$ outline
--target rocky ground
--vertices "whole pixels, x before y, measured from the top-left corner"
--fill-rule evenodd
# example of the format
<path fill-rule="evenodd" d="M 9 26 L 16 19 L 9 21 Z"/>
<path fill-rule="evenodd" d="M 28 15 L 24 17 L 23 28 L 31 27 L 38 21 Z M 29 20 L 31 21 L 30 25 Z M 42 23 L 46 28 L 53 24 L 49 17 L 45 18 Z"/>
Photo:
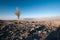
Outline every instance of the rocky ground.
<path fill-rule="evenodd" d="M 60 25 L 56 26 L 52 26 L 50 23 L 47 27 L 45 24 L 41 24 L 40 22 L 36 22 L 32 21 L 31 22 L 27 21 L 21 21 L 19 24 L 15 21 L 4 21 L 0 20 L 0 40 L 60 40 Z"/>

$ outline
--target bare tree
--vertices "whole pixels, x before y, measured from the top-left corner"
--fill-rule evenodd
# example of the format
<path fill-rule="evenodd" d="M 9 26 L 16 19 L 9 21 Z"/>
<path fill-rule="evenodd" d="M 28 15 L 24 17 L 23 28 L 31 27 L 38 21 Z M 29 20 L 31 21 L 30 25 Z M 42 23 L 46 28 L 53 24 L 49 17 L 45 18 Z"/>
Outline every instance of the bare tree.
<path fill-rule="evenodd" d="M 15 13 L 18 18 L 18 25 L 20 21 L 19 19 L 20 15 L 20 12 L 17 6 L 16 8 L 16 13 Z"/>

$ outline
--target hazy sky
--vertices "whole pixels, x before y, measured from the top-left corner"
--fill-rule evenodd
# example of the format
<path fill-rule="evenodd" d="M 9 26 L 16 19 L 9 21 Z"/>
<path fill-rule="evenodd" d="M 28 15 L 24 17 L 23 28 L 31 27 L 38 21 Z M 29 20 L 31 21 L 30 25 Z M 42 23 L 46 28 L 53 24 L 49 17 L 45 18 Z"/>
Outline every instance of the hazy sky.
<path fill-rule="evenodd" d="M 55 16 L 60 16 L 60 0 L 0 0 L 0 19 L 16 19 L 17 18 L 15 14 L 16 8 L 17 6 L 19 9 L 21 14 L 21 18 L 31 18 L 35 17 L 33 18 L 38 17 L 42 17 Z"/>

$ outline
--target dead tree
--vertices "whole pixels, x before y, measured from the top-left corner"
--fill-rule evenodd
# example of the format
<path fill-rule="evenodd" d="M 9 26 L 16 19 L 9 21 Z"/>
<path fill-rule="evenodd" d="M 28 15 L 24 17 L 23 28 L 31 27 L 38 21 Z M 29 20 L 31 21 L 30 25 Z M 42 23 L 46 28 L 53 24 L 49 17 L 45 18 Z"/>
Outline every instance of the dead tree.
<path fill-rule="evenodd" d="M 20 20 L 19 16 L 20 18 L 20 12 L 18 8 L 16 8 L 16 13 L 15 13 L 18 19 L 18 25 L 20 21 Z"/>

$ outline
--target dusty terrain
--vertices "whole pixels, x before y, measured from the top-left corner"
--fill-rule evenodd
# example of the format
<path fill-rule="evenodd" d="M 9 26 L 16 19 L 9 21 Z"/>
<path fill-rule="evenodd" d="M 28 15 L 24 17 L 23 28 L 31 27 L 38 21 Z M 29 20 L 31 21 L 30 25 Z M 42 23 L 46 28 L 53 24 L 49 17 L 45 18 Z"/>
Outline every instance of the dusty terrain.
<path fill-rule="evenodd" d="M 60 33 L 59 35 L 60 31 L 60 21 L 30 21 L 20 20 L 20 23 L 18 25 L 17 20 L 0 20 L 0 40 L 59 40 L 60 38 Z"/>

